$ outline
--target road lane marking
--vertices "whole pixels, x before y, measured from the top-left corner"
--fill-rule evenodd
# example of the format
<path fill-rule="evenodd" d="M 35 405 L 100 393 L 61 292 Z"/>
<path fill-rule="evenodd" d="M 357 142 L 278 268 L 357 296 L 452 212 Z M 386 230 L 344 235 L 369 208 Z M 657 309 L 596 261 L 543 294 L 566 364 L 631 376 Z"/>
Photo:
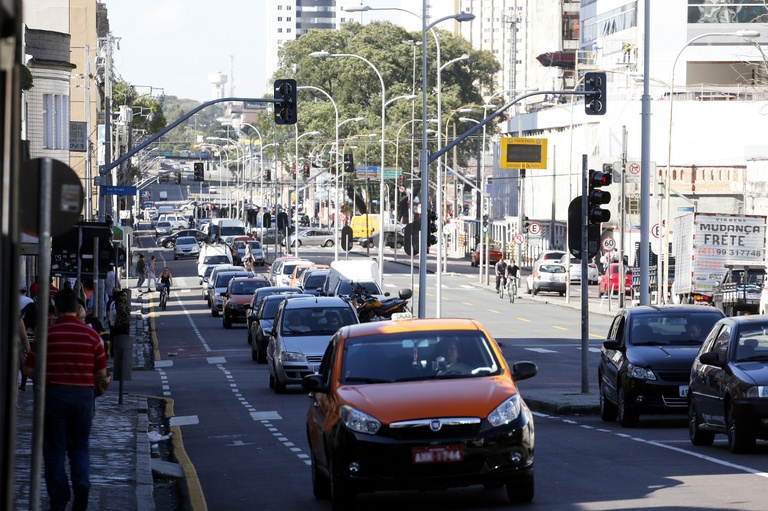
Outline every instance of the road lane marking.
<path fill-rule="evenodd" d="M 557 351 L 543 348 L 523 348 L 526 350 L 535 352 L 540 353 L 557 353 Z"/>
<path fill-rule="evenodd" d="M 169 419 L 170 426 L 176 426 L 195 425 L 199 424 L 199 417 L 196 415 L 191 415 L 189 416 L 176 416 Z"/>
<path fill-rule="evenodd" d="M 464 305 L 472 306 L 475 305 L 469 302 L 460 302 Z"/>
<path fill-rule="evenodd" d="M 525 318 L 518 317 L 516 319 L 522 322 L 531 323 L 532 321 Z"/>
<path fill-rule="evenodd" d="M 562 327 L 557 325 L 553 325 L 552 328 L 557 329 L 563 331 L 568 331 L 569 329 L 565 327 Z"/>

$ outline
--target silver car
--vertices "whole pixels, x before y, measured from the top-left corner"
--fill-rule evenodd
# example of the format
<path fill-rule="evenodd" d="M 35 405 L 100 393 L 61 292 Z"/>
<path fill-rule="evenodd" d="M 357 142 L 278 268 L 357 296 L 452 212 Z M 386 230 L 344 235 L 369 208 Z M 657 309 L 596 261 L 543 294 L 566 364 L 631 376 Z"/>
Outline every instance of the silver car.
<path fill-rule="evenodd" d="M 288 238 L 291 247 L 302 246 L 311 246 L 332 247 L 335 242 L 335 236 L 334 231 L 321 229 L 309 229 L 299 232 L 297 236 L 291 235 Z"/>
<path fill-rule="evenodd" d="M 199 244 L 196 238 L 192 236 L 183 236 L 176 239 L 174 250 L 174 260 L 184 257 L 198 257 L 200 253 L 200 249 Z"/>
<path fill-rule="evenodd" d="M 267 350 L 267 361 L 269 372 L 269 385 L 277 394 L 284 393 L 288 384 L 300 385 L 303 377 L 317 372 L 323 355 L 332 336 L 342 327 L 359 323 L 355 309 L 347 301 L 337 297 L 311 297 L 301 298 L 297 297 L 282 302 L 275 317 L 270 335 Z"/>

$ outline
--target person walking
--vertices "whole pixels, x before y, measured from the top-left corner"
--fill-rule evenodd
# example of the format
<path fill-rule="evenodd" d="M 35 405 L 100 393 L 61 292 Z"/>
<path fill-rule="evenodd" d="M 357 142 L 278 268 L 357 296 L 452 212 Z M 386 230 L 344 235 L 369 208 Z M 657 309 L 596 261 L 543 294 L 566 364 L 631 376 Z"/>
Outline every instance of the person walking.
<path fill-rule="evenodd" d="M 143 253 L 139 253 L 138 259 L 136 265 L 136 274 L 138 281 L 136 288 L 137 290 L 141 290 L 141 288 L 144 282 L 147 269 L 147 264 L 144 257 Z"/>
<path fill-rule="evenodd" d="M 157 279 L 155 271 L 155 266 L 156 256 L 152 255 L 150 258 L 150 260 L 147 272 L 147 292 L 152 292 L 157 286 Z M 151 285 L 154 281 L 154 287 Z"/>
<path fill-rule="evenodd" d="M 89 439 L 94 411 L 94 387 L 107 378 L 107 361 L 100 337 L 94 329 L 80 322 L 77 316 L 78 308 L 78 297 L 74 290 L 64 289 L 59 291 L 54 299 L 57 320 L 48 330 L 45 398 L 46 408 L 44 418 L 43 445 L 44 473 L 51 511 L 64 511 L 74 493 L 72 511 L 83 511 L 87 509 L 90 486 L 90 470 Z M 36 350 L 33 344 L 26 359 L 24 368 L 26 375 L 35 378 Z M 66 457 L 69 458 L 69 478 L 67 474 Z"/>

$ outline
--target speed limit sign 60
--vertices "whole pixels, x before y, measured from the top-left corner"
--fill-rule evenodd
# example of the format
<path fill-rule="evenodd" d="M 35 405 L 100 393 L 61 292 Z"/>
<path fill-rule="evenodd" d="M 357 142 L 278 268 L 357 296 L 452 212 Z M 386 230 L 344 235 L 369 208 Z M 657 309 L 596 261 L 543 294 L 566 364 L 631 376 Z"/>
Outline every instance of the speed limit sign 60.
<path fill-rule="evenodd" d="M 615 249 L 616 245 L 614 238 L 610 237 L 605 237 L 602 242 L 602 248 L 606 251 L 612 251 Z"/>

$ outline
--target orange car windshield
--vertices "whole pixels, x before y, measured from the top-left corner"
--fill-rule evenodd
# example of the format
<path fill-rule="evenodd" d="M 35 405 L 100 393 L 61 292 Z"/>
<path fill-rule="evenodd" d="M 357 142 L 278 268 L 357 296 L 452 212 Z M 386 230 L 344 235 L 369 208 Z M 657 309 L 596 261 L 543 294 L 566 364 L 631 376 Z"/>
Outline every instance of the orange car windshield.
<path fill-rule="evenodd" d="M 425 332 L 404 332 L 400 334 L 392 334 L 350 338 L 345 341 L 342 369 L 342 383 L 351 384 L 387 383 L 406 381 L 482 377 L 499 374 L 502 369 L 490 345 L 490 341 L 479 331 L 453 330 Z"/>

